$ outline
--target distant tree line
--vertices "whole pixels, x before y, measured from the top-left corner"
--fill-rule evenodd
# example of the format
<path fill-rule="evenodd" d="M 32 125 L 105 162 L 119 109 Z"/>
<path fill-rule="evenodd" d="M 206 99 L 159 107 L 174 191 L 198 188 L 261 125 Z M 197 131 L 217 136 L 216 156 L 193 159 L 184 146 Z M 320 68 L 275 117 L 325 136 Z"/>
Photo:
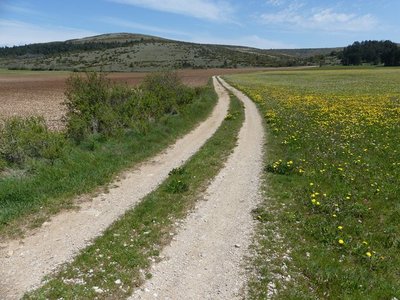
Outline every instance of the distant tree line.
<path fill-rule="evenodd" d="M 359 42 L 357 41 L 345 48 L 341 54 L 342 64 L 345 65 L 360 65 L 364 63 L 377 65 L 379 64 L 383 64 L 386 66 L 400 66 L 400 49 L 398 45 L 388 40 L 384 41 L 373 41 L 372 40 Z"/>
<path fill-rule="evenodd" d="M 155 40 L 140 40 L 136 41 L 128 41 L 124 42 L 120 41 L 112 42 L 97 42 L 74 43 L 69 41 L 63 42 L 59 42 L 41 43 L 25 45 L 21 46 L 5 47 L 0 47 L 0 56 L 12 56 L 35 55 L 55 55 L 68 52 L 93 51 L 99 51 L 116 48 L 122 47 L 126 47 L 134 45 L 140 43 L 149 43 L 157 41 Z"/>

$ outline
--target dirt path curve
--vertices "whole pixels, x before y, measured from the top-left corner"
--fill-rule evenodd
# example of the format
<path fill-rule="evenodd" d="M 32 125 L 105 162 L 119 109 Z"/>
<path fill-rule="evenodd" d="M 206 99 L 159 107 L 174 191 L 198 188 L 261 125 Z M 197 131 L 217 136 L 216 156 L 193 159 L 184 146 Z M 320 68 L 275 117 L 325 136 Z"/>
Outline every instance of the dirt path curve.
<path fill-rule="evenodd" d="M 39 285 L 43 276 L 56 269 L 59 265 L 72 259 L 80 250 L 87 246 L 94 237 L 98 236 L 110 225 L 128 209 L 137 203 L 147 194 L 153 190 L 167 177 L 170 170 L 179 166 L 196 152 L 214 133 L 220 125 L 227 113 L 229 105 L 229 97 L 225 96 L 220 98 L 210 117 L 190 133 L 179 140 L 164 152 L 139 166 L 135 169 L 125 174 L 125 178 L 116 183 L 119 187 L 112 188 L 108 194 L 99 195 L 91 201 L 82 204 L 80 210 L 62 213 L 54 217 L 34 234 L 22 240 L 15 240 L 1 246 L 0 255 L 0 299 L 18 299 L 28 290 Z M 221 90 L 221 86 L 216 86 L 217 91 Z"/>
<path fill-rule="evenodd" d="M 205 201 L 198 204 L 195 211 L 187 218 L 174 240 L 161 254 L 166 259 L 153 266 L 152 277 L 144 286 L 133 294 L 130 300 L 137 299 L 240 299 L 243 295 L 246 279 L 243 267 L 243 259 L 247 253 L 251 239 L 254 223 L 250 212 L 257 204 L 260 198 L 259 192 L 260 176 L 262 169 L 262 152 L 264 138 L 262 120 L 254 103 L 240 92 L 232 88 L 222 81 L 224 85 L 234 93 L 245 105 L 246 118 L 239 134 L 238 144 L 225 166 L 211 184 L 206 192 Z"/>

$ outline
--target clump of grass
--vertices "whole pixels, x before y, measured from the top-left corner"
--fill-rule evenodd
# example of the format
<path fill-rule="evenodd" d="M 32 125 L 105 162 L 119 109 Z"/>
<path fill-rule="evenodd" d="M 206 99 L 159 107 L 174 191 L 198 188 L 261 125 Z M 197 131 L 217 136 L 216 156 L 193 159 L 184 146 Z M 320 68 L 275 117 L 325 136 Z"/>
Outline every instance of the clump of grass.
<path fill-rule="evenodd" d="M 189 185 L 184 181 L 180 179 L 175 178 L 168 184 L 170 185 L 166 186 L 166 190 L 169 194 L 170 193 L 176 194 L 185 192 L 189 190 Z"/>
<path fill-rule="evenodd" d="M 168 179 L 156 190 L 147 196 L 133 209 L 127 212 L 122 218 L 107 229 L 103 236 L 96 239 L 92 245 L 82 251 L 72 263 L 65 265 L 59 273 L 49 278 L 43 287 L 26 295 L 24 299 L 41 299 L 78 298 L 83 299 L 94 298 L 101 299 L 116 298 L 121 299 L 130 295 L 135 287 L 139 286 L 145 278 L 150 277 L 149 266 L 158 256 L 163 246 L 171 240 L 177 220 L 183 218 L 205 191 L 210 181 L 224 165 L 225 161 L 236 144 L 237 136 L 244 118 L 244 111 L 238 99 L 234 98 L 231 103 L 230 112 L 236 114 L 236 120 L 224 121 L 218 130 L 196 154 L 181 168 L 172 170 Z M 168 187 L 175 184 L 178 179 L 185 183 L 191 188 L 183 191 L 179 188 L 171 193 Z"/>
<path fill-rule="evenodd" d="M 301 174 L 303 171 L 302 169 L 297 167 L 293 160 L 286 161 L 286 162 L 281 159 L 279 159 L 279 160 L 269 164 L 265 167 L 265 171 L 268 172 L 276 174 L 287 175 L 295 173 Z"/>
<path fill-rule="evenodd" d="M 399 80 L 399 69 L 376 69 L 325 70 L 299 71 L 233 76 L 229 78 L 257 102 L 265 117 L 269 134 L 268 149 L 266 168 L 266 200 L 256 217 L 260 222 L 260 234 L 255 250 L 257 254 L 254 265 L 256 275 L 250 283 L 250 292 L 253 298 L 261 298 L 267 295 L 279 299 L 308 298 L 391 299 L 400 295 L 400 265 L 399 244 L 400 227 L 398 222 L 399 210 L 398 200 L 400 195 L 397 184 L 400 180 L 399 157 L 400 149 L 398 144 L 400 128 L 397 101 L 400 97 Z M 290 161 L 294 162 L 292 167 L 287 166 Z"/>
<path fill-rule="evenodd" d="M 169 183 L 165 188 L 165 190 L 169 193 L 175 194 L 187 192 L 189 190 L 189 186 L 187 182 L 186 182 L 184 178 L 185 178 L 186 169 L 183 167 L 177 167 L 179 168 L 175 168 L 169 172 L 171 179 Z"/>
<path fill-rule="evenodd" d="M 185 172 L 185 168 L 183 167 L 180 167 L 172 169 L 169 173 L 170 176 L 175 175 L 183 175 Z"/>

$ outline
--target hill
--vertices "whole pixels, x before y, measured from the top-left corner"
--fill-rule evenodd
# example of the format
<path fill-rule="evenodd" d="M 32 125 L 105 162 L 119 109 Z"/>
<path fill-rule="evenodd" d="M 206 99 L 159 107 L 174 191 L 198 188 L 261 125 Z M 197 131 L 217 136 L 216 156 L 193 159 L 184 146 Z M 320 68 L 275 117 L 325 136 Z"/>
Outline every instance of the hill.
<path fill-rule="evenodd" d="M 298 51 L 288 50 L 283 51 L 275 50 L 265 50 L 254 48 L 237 46 L 190 43 L 166 39 L 159 37 L 146 35 L 125 33 L 113 33 L 65 41 L 0 48 L 0 68 L 43 70 L 74 70 L 78 71 L 87 70 L 101 70 L 110 72 L 117 71 L 149 71 L 168 68 L 202 68 L 229 67 L 233 68 L 250 67 L 274 67 L 300 65 L 307 64 L 307 56 L 299 55 Z M 311 53 L 315 55 L 316 51 L 302 50 Z"/>

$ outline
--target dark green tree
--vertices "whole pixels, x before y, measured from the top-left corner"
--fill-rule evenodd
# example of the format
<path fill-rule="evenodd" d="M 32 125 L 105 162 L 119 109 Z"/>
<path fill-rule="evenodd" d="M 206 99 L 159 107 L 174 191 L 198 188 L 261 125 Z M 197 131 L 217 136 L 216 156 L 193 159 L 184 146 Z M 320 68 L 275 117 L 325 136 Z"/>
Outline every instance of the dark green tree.
<path fill-rule="evenodd" d="M 371 41 L 355 42 L 344 49 L 342 55 L 342 65 L 360 65 L 364 63 L 377 65 L 379 64 L 383 64 L 386 66 L 400 66 L 400 49 L 397 44 L 387 40 L 388 41 Z"/>

